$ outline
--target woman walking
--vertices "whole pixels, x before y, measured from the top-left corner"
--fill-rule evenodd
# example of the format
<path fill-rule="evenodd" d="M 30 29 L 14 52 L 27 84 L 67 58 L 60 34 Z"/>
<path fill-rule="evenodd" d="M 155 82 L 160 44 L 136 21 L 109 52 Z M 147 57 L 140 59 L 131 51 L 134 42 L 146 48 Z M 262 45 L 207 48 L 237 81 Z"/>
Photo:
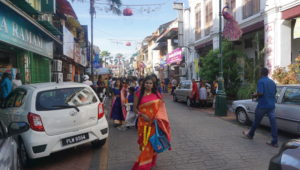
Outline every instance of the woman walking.
<path fill-rule="evenodd" d="M 155 126 L 153 121 L 156 120 L 160 128 L 166 135 L 170 142 L 171 137 L 170 130 L 170 126 L 167 113 L 166 111 L 165 104 L 162 99 L 161 94 L 157 90 L 156 84 L 153 81 L 152 76 L 147 76 L 143 82 L 140 91 L 137 92 L 134 101 L 134 110 L 138 115 L 138 140 L 139 148 L 141 152 L 139 156 L 132 169 L 135 170 L 150 170 L 156 164 L 157 154 L 154 150 L 150 142 L 149 143 L 149 139 L 155 132 Z"/>
<path fill-rule="evenodd" d="M 111 115 L 111 119 L 113 119 L 114 123 L 115 128 L 116 127 L 120 125 L 121 125 L 124 120 L 123 112 L 122 111 L 121 94 L 122 85 L 120 79 L 117 79 L 115 83 L 115 87 L 112 90 L 113 94 L 112 95 L 112 104 Z"/>

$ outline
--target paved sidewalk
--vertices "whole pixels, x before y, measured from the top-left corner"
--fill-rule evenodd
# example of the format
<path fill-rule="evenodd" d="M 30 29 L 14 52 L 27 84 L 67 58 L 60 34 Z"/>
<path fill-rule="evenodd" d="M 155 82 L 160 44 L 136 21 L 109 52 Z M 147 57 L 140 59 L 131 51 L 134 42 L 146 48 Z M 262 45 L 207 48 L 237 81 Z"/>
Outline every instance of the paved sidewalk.
<path fill-rule="evenodd" d="M 278 149 L 267 146 L 264 142 L 269 138 L 268 134 L 258 131 L 253 141 L 242 138 L 242 130 L 247 128 L 231 122 L 235 119 L 234 113 L 230 112 L 226 117 L 218 117 L 214 116 L 214 110 L 210 108 L 205 109 L 193 108 L 189 108 L 183 103 L 173 103 L 168 95 L 165 99 L 172 129 L 172 151 L 168 151 L 158 155 L 157 166 L 152 169 L 155 170 L 241 170 L 263 170 L 267 169 L 270 158 L 278 152 Z M 108 170 L 130 170 L 139 154 L 138 147 L 136 142 L 137 138 L 136 129 L 133 128 L 126 131 L 120 131 L 114 127 L 110 126 L 108 165 Z"/>

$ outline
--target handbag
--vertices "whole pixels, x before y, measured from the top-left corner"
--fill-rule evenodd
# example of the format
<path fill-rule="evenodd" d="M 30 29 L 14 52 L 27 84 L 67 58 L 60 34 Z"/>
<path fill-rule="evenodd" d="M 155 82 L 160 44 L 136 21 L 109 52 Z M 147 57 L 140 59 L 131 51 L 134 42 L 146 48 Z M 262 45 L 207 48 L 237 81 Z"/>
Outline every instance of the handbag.
<path fill-rule="evenodd" d="M 151 136 L 149 140 L 155 152 L 159 153 L 163 152 L 167 150 L 171 147 L 170 143 L 167 138 L 165 134 L 159 127 L 157 123 L 157 120 L 154 120 L 155 127 L 156 131 L 154 135 L 152 136 Z"/>

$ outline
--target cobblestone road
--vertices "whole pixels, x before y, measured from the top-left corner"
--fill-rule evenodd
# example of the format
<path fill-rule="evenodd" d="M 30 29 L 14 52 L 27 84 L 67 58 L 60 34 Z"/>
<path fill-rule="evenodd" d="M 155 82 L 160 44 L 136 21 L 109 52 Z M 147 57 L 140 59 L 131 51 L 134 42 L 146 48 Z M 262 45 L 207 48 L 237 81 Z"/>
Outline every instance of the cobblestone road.
<path fill-rule="evenodd" d="M 174 103 L 169 96 L 165 96 L 165 99 L 172 129 L 172 150 L 159 154 L 157 164 L 154 170 L 208 170 L 212 169 L 221 170 L 266 170 L 270 159 L 279 149 L 270 147 L 264 143 L 269 139 L 269 133 L 266 129 L 258 130 L 254 140 L 243 139 L 241 133 L 246 128 L 230 121 L 230 117 L 222 118 L 213 116 L 209 111 L 197 108 L 188 108 L 184 103 Z M 110 127 L 108 166 L 108 170 L 130 170 L 139 153 L 136 141 L 137 137 L 135 129 L 130 129 L 126 131 L 120 131 L 113 127 Z M 288 140 L 281 136 L 280 141 Z"/>

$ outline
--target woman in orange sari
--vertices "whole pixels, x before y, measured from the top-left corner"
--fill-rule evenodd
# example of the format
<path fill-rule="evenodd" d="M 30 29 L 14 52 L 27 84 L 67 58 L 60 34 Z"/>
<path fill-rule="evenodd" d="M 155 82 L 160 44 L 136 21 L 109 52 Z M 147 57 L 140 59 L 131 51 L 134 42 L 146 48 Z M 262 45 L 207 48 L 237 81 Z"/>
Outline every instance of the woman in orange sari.
<path fill-rule="evenodd" d="M 149 139 L 155 132 L 155 126 L 153 122 L 156 119 L 159 127 L 166 135 L 169 141 L 171 140 L 170 126 L 167 113 L 166 111 L 165 104 L 160 94 L 157 90 L 157 88 L 155 84 L 151 78 L 151 76 L 145 77 L 145 79 L 139 92 L 137 92 L 134 101 L 134 109 L 137 114 L 138 112 L 138 140 L 139 148 L 141 152 L 139 156 L 132 169 L 133 170 L 150 170 L 156 163 L 157 154 L 154 150 L 149 140 Z"/>

